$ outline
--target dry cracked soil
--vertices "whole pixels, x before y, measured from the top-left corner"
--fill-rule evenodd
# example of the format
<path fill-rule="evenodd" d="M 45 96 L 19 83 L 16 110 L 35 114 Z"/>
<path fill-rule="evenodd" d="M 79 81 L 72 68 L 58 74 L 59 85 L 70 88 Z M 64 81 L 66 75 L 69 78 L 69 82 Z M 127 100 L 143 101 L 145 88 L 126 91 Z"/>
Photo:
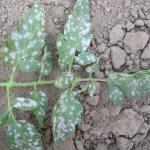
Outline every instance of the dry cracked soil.
<path fill-rule="evenodd" d="M 58 145 L 52 145 L 51 124 L 51 116 L 52 108 L 58 97 L 59 91 L 52 87 L 45 87 L 44 89 L 49 97 L 49 110 L 45 119 L 45 126 L 41 129 L 38 127 L 37 122 L 32 114 L 23 112 L 23 113 L 16 111 L 17 118 L 26 118 L 35 124 L 40 132 L 43 134 L 43 139 L 45 150 L 150 150 L 150 96 L 143 97 L 139 100 L 134 102 L 127 102 L 122 105 L 115 105 L 107 101 L 107 85 L 103 83 L 97 83 L 97 94 L 91 98 L 85 94 L 81 94 L 79 98 L 84 107 L 84 111 L 80 125 L 77 126 L 75 133 L 71 135 L 69 139 Z M 89 49 L 101 57 L 101 65 L 95 74 L 95 77 L 106 77 L 112 71 L 133 73 L 142 69 L 150 69 L 150 0 L 90 0 L 90 12 L 93 25 L 92 32 L 94 36 Z M 59 74 L 59 68 L 57 64 L 56 38 L 58 33 L 62 31 L 68 15 L 74 6 L 75 0 L 41 0 L 46 10 L 47 22 L 48 42 L 53 52 L 53 63 L 54 69 L 51 75 L 46 79 L 51 79 Z M 25 12 L 30 8 L 34 1 L 35 0 L 0 0 L 0 49 L 2 49 L 2 42 L 6 40 L 10 31 L 14 29 Z M 24 74 L 18 71 L 16 78 L 19 81 L 31 81 L 36 79 L 37 74 L 33 73 L 29 74 Z M 0 61 L 1 65 L 0 70 L 0 81 L 5 81 L 9 78 L 10 69 L 3 65 L 2 61 Z M 6 99 L 4 93 L 4 89 L 0 89 L 0 114 L 6 109 Z M 26 88 L 28 89 L 13 89 L 13 96 L 22 96 L 28 94 L 26 93 L 32 89 Z M 5 150 L 4 146 L 5 128 L 0 128 L 0 150 Z"/>

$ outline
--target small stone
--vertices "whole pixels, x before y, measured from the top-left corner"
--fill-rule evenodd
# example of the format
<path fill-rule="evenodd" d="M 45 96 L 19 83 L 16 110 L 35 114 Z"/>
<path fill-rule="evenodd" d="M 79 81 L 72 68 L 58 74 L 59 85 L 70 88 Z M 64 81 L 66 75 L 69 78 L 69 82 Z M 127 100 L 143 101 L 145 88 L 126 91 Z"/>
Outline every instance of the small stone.
<path fill-rule="evenodd" d="M 86 101 L 87 103 L 93 106 L 97 106 L 99 101 L 99 96 L 92 96 L 94 97 L 89 97 Z"/>
<path fill-rule="evenodd" d="M 75 142 L 71 139 L 73 138 L 70 138 L 61 143 L 57 144 L 54 145 L 53 149 L 56 150 L 76 150 L 74 143 Z"/>
<path fill-rule="evenodd" d="M 99 53 L 105 52 L 104 51 L 106 47 L 106 44 L 104 43 L 100 44 L 97 48 Z"/>
<path fill-rule="evenodd" d="M 99 143 L 101 144 L 98 144 L 96 150 L 107 150 L 107 145 L 103 143 Z"/>
<path fill-rule="evenodd" d="M 84 150 L 83 145 L 83 144 L 80 140 L 76 140 L 75 142 L 77 150 Z"/>
<path fill-rule="evenodd" d="M 138 14 L 139 18 L 144 19 L 145 19 L 145 16 L 143 11 L 141 10 L 143 9 L 139 9 L 138 12 Z"/>
<path fill-rule="evenodd" d="M 103 72 L 99 70 L 97 70 L 95 74 L 95 77 L 100 78 L 104 78 L 105 76 Z"/>
<path fill-rule="evenodd" d="M 144 69 L 148 69 L 149 67 L 150 62 L 148 61 L 142 61 L 141 64 L 141 68 Z"/>
<path fill-rule="evenodd" d="M 132 142 L 128 139 L 124 137 L 118 137 L 116 140 L 117 144 L 117 148 L 120 150 L 131 150 L 133 147 L 134 143 Z"/>
<path fill-rule="evenodd" d="M 134 29 L 135 25 L 129 21 L 128 21 L 126 25 L 127 32 L 128 31 L 132 31 L 130 30 Z"/>
<path fill-rule="evenodd" d="M 132 33 L 127 33 L 123 41 L 125 49 L 128 53 L 134 53 L 140 51 L 138 50 L 143 50 L 145 47 L 149 39 L 149 35 L 145 32 L 130 32 Z"/>
<path fill-rule="evenodd" d="M 144 50 L 141 56 L 141 58 L 145 60 L 149 59 L 150 61 L 150 44 L 148 44 L 148 45 Z"/>
<path fill-rule="evenodd" d="M 91 128 L 90 124 L 87 124 L 82 121 L 80 125 L 80 129 L 84 132 L 89 130 Z"/>
<path fill-rule="evenodd" d="M 125 7 L 129 7 L 131 3 L 131 0 L 124 0 L 124 5 Z"/>
<path fill-rule="evenodd" d="M 125 64 L 126 54 L 123 49 L 120 48 L 116 46 L 112 47 L 111 48 L 111 58 L 114 69 L 118 70 L 122 67 L 121 66 Z"/>
<path fill-rule="evenodd" d="M 149 113 L 150 115 L 150 105 L 143 105 L 140 109 L 141 112 L 144 113 Z"/>
<path fill-rule="evenodd" d="M 145 20 L 145 23 L 146 27 L 150 28 L 150 20 Z"/>
<path fill-rule="evenodd" d="M 139 115 L 139 114 L 135 112 L 131 109 L 126 109 L 125 111 L 121 113 L 119 119 L 115 123 L 112 130 L 113 130 L 113 133 L 117 136 L 121 135 L 122 136 L 130 137 L 130 138 L 134 136 L 134 135 L 138 133 L 138 131 L 144 122 L 144 121 L 143 117 Z"/>
<path fill-rule="evenodd" d="M 111 45 L 116 44 L 120 41 L 122 41 L 123 38 L 125 33 L 124 32 L 121 25 L 116 25 L 118 26 L 113 27 L 112 31 L 111 31 L 109 36 L 110 40 L 110 43 L 113 44 Z"/>
<path fill-rule="evenodd" d="M 137 21 L 136 19 L 135 25 L 139 27 L 143 27 L 144 25 L 144 21 L 140 19 L 138 19 Z"/>
<path fill-rule="evenodd" d="M 138 19 L 138 15 L 137 10 L 132 10 L 131 13 L 132 16 L 135 20 Z"/>

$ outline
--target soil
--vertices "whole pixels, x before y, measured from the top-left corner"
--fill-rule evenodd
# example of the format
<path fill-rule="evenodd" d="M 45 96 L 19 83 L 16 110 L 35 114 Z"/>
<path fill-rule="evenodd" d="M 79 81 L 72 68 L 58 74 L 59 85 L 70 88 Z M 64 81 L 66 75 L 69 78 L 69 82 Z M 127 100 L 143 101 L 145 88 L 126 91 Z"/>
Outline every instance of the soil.
<path fill-rule="evenodd" d="M 17 118 L 26 118 L 35 124 L 40 132 L 43 134 L 43 141 L 45 146 L 45 150 L 150 150 L 150 96 L 143 97 L 139 100 L 133 102 L 129 101 L 122 105 L 114 105 L 107 100 L 107 85 L 103 83 L 97 83 L 97 95 L 91 98 L 85 94 L 81 94 L 79 98 L 84 107 L 84 111 L 80 125 L 77 126 L 75 133 L 71 135 L 69 139 L 58 145 L 52 145 L 51 124 L 51 114 L 53 106 L 58 98 L 59 92 L 58 90 L 52 87 L 45 87 L 44 90 L 49 97 L 49 110 L 45 119 L 45 124 L 44 128 L 40 129 L 33 115 L 29 113 L 23 113 L 16 111 Z M 92 33 L 94 34 L 94 39 L 92 40 L 90 50 L 101 56 L 101 66 L 95 74 L 95 77 L 100 77 L 107 76 L 112 71 L 132 73 L 142 69 L 150 69 L 150 1 L 146 0 L 90 0 L 90 9 L 91 19 L 93 23 Z M 62 31 L 68 15 L 74 6 L 75 0 L 42 0 L 42 3 L 46 9 L 47 21 L 48 42 L 53 52 L 53 72 L 47 79 L 51 79 L 59 74 L 59 68 L 57 65 L 56 38 L 58 33 Z M 22 16 L 31 6 L 34 0 L 0 0 L 0 49 L 2 49 L 2 42 L 6 40 L 10 32 L 18 23 Z M 36 73 L 29 74 L 25 74 L 18 72 L 16 78 L 17 81 L 31 81 L 36 79 L 37 75 Z M 0 73 L 1 71 L 0 81 L 5 81 L 9 78 L 10 69 L 3 65 L 1 60 Z M 0 113 L 4 112 L 6 105 L 6 99 L 4 95 L 4 89 L 0 89 Z M 22 96 L 28 94 L 26 93 L 32 89 L 26 88 L 28 89 L 14 89 L 14 97 L 18 95 Z M 4 150 L 5 129 L 0 129 L 0 150 Z"/>

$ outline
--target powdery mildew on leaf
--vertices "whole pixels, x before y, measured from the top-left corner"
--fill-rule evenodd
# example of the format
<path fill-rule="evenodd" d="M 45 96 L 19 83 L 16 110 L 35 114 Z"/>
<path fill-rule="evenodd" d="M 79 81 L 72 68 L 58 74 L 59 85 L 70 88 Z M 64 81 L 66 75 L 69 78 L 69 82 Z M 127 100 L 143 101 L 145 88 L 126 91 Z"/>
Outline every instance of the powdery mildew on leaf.
<path fill-rule="evenodd" d="M 83 52 L 81 53 L 77 56 L 75 58 L 76 62 L 80 64 L 81 65 L 88 65 L 97 61 L 97 57 L 93 54 L 89 52 Z"/>
<path fill-rule="evenodd" d="M 97 84 L 95 83 L 90 83 L 88 86 L 88 92 L 91 97 L 93 97 L 96 93 L 97 88 Z"/>
<path fill-rule="evenodd" d="M 91 25 L 89 11 L 89 0 L 77 0 L 77 1 L 71 14 L 69 15 L 68 20 L 64 28 L 64 34 L 59 34 L 57 41 L 57 45 L 59 56 L 59 64 L 62 68 L 66 68 L 71 62 L 74 57 L 76 50 L 80 52 L 86 51 L 86 50 L 88 47 L 93 36 L 92 35 L 90 32 L 91 28 Z"/>
<path fill-rule="evenodd" d="M 44 51 L 44 52 L 41 63 L 41 71 L 40 69 L 41 74 L 45 76 L 49 75 L 52 70 L 52 64 L 51 55 L 51 51 L 47 48 L 49 47 L 45 46 Z"/>
<path fill-rule="evenodd" d="M 74 95 L 72 91 L 68 90 L 64 91 L 63 91 L 53 110 L 52 118 L 53 126 L 53 131 L 54 141 L 57 142 L 64 140 L 69 137 L 70 133 L 72 133 L 75 129 L 76 123 L 77 125 L 80 121 L 81 117 L 81 113 L 83 112 L 83 108 L 81 104 L 81 103 L 76 100 Z"/>
<path fill-rule="evenodd" d="M 149 71 L 144 71 L 142 74 L 140 70 L 139 74 L 138 72 L 132 75 L 128 75 L 127 77 L 120 76 L 118 72 L 118 74 L 113 74 L 109 76 L 108 80 L 109 92 L 108 97 L 109 95 L 109 100 L 115 103 L 120 103 L 124 101 L 125 96 L 131 100 L 135 100 L 145 95 L 150 93 L 150 76 L 148 75 Z"/>
<path fill-rule="evenodd" d="M 58 88 L 63 89 L 67 89 L 72 83 L 74 79 L 74 74 L 70 72 L 66 72 L 68 73 L 64 73 L 59 77 L 55 80 L 55 86 Z"/>
<path fill-rule="evenodd" d="M 13 123 L 8 125 L 8 128 L 6 136 L 6 146 L 8 150 L 43 150 L 42 143 L 41 135 L 37 132 L 36 128 L 31 124 L 24 120 L 21 120 L 14 124 Z"/>
<path fill-rule="evenodd" d="M 44 118 L 46 113 L 48 109 L 48 98 L 44 92 L 40 91 L 31 91 L 29 94 L 29 98 L 34 99 L 38 104 L 38 105 L 37 109 L 33 111 L 35 114 L 37 118 L 37 119 L 42 126 L 44 122 Z"/>
<path fill-rule="evenodd" d="M 38 107 L 38 103 L 32 99 L 22 97 L 19 97 L 15 98 L 14 102 L 13 107 L 19 109 L 19 110 L 30 111 L 34 110 Z"/>
<path fill-rule="evenodd" d="M 36 58 L 41 54 L 41 50 L 43 47 L 45 43 L 45 38 L 46 34 L 44 33 L 45 21 L 45 12 L 43 7 L 39 4 L 35 4 L 29 11 L 25 17 L 20 23 L 16 30 L 11 33 L 10 36 L 4 45 L 4 51 L 3 49 L 4 55 L 4 62 L 12 66 L 19 65 L 22 61 L 26 61 L 35 59 Z M 30 63 L 26 63 L 25 67 L 25 71 L 30 69 L 28 68 L 32 68 L 33 71 L 33 67 L 29 66 L 32 64 Z M 34 60 L 32 63 L 36 63 Z M 22 66 L 24 65 L 23 63 Z"/>

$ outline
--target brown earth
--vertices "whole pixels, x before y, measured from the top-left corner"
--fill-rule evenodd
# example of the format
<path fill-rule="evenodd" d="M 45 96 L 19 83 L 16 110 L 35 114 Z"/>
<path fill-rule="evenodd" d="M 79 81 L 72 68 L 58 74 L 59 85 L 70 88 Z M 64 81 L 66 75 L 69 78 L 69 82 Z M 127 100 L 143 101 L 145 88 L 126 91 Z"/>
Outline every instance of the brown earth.
<path fill-rule="evenodd" d="M 51 126 L 51 121 L 50 121 L 52 109 L 59 95 L 59 91 L 52 87 L 45 87 L 44 90 L 49 97 L 49 110 L 45 119 L 45 127 L 42 129 L 38 128 L 38 125 L 33 115 L 19 112 L 16 112 L 18 118 L 26 118 L 35 123 L 39 131 L 43 133 L 43 139 L 45 147 L 45 150 L 150 150 L 150 100 L 149 96 L 141 98 L 139 101 L 133 102 L 128 102 L 123 105 L 114 105 L 107 101 L 107 85 L 99 83 L 97 85 L 97 94 L 92 99 L 85 94 L 80 95 L 80 100 L 84 106 L 84 111 L 81 124 L 77 126 L 75 134 L 71 135 L 71 137 L 60 145 L 52 145 Z M 111 71 L 134 72 L 143 69 L 149 69 L 150 65 L 150 48 L 149 44 L 150 28 L 150 1 L 146 0 L 90 0 L 90 11 L 93 24 L 93 30 L 94 38 L 91 44 L 90 50 L 101 56 L 102 65 L 101 66 L 94 76 L 98 77 L 107 76 Z M 59 73 L 59 69 L 57 65 L 57 52 L 55 46 L 56 37 L 59 32 L 63 31 L 63 27 L 70 12 L 76 0 L 42 0 L 42 3 L 46 9 L 47 21 L 48 42 L 53 52 L 53 73 L 47 78 L 50 79 L 55 78 Z M 0 45 L 2 45 L 2 41 L 6 39 L 9 33 L 18 23 L 22 16 L 32 4 L 34 0 L 0 0 Z M 18 72 L 16 78 L 19 81 L 31 81 L 36 79 L 37 74 L 24 74 Z M 6 81 L 9 77 L 10 69 L 5 67 L 1 61 L 0 73 L 1 71 L 0 81 Z M 4 111 L 6 106 L 6 102 L 4 94 L 4 89 L 0 89 L 0 114 Z M 17 95 L 22 96 L 28 94 L 26 93 L 32 89 L 26 88 L 28 89 L 14 89 L 13 98 Z M 0 129 L 0 150 L 4 150 L 5 129 Z"/>

